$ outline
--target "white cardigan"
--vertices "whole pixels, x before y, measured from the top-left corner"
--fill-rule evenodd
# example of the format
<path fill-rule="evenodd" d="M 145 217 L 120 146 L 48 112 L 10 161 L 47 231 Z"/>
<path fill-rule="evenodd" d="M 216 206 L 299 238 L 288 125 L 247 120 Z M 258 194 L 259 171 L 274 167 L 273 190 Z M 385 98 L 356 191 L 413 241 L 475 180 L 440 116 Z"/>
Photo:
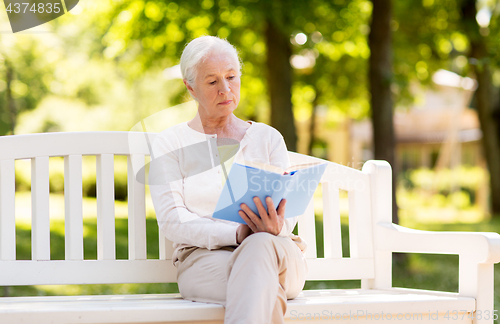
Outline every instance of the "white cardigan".
<path fill-rule="evenodd" d="M 177 260 L 178 250 L 185 247 L 195 246 L 210 249 L 215 249 L 225 246 L 236 246 L 236 230 L 239 223 L 232 222 L 211 218 L 222 190 L 221 178 L 222 168 L 219 160 L 217 146 L 217 135 L 200 133 L 190 127 L 185 122 L 169 128 L 157 135 L 153 143 L 153 155 L 150 170 L 150 189 L 161 233 L 174 243 L 173 263 Z M 282 136 L 277 130 L 263 123 L 251 122 L 251 126 L 247 130 L 233 161 L 244 165 L 246 161 L 258 162 L 274 165 L 284 169 L 290 165 L 286 146 Z M 279 236 L 289 236 L 296 224 L 298 217 L 286 219 Z"/>

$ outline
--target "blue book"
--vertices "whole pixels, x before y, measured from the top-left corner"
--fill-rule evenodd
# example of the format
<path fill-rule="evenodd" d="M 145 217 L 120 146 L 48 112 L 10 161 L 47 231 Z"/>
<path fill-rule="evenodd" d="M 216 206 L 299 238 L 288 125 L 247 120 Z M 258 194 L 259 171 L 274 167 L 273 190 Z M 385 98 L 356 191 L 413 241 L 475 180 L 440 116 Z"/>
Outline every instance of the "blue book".
<path fill-rule="evenodd" d="M 265 199 L 269 195 L 272 199 L 276 209 L 282 199 L 286 199 L 285 218 L 298 216 L 304 213 L 312 197 L 326 168 L 327 163 L 319 163 L 296 166 L 288 169 L 295 170 L 288 173 L 280 171 L 277 167 L 259 164 L 245 165 L 233 163 L 212 217 L 215 218 L 246 224 L 237 212 L 241 210 L 240 204 L 245 203 L 257 215 L 259 215 L 256 205 L 253 201 L 253 197 L 258 196 L 267 210 Z"/>

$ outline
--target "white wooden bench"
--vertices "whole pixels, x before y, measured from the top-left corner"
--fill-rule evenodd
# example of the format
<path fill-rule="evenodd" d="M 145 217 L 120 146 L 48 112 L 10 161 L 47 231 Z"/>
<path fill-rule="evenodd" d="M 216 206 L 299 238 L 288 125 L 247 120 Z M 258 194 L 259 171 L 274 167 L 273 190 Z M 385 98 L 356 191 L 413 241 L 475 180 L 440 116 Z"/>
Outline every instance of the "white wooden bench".
<path fill-rule="evenodd" d="M 139 181 L 149 150 L 145 133 L 111 132 L 87 132 L 83 133 L 53 133 L 0 137 L 0 286 L 62 284 L 163 283 L 176 281 L 176 271 L 171 262 L 172 244 L 161 237 L 159 260 L 146 259 L 145 185 Z M 373 322 L 384 320 L 402 320 L 413 323 L 436 322 L 493 323 L 493 265 L 500 261 L 500 237 L 497 233 L 430 232 L 407 229 L 391 223 L 391 169 L 386 161 L 367 161 L 361 171 L 330 162 L 322 179 L 324 236 L 324 258 L 317 258 L 315 242 L 315 224 L 312 205 L 299 221 L 298 229 L 309 245 L 306 254 L 310 270 L 308 280 L 336 280 L 361 279 L 361 289 L 304 291 L 297 299 L 288 302 L 286 321 L 314 320 L 318 323 L 365 320 Z M 47 297 L 0 297 L 0 323 L 172 323 L 222 323 L 224 310 L 220 305 L 183 301 L 178 294 L 156 294 L 152 295 Z M 393 288 L 391 281 L 392 252 L 459 254 L 459 293 Z M 16 242 L 14 209 L 15 187 L 15 159 L 32 159 L 32 260 L 16 260 Z M 49 157 L 62 156 L 65 162 L 65 260 L 50 260 L 49 209 Z M 97 155 L 97 204 L 98 260 L 83 260 L 82 195 L 82 155 Z M 117 260 L 115 254 L 113 155 L 128 156 L 129 242 L 129 260 Z M 339 189 L 347 190 L 349 203 L 349 236 L 350 258 L 342 255 L 339 203 Z M 290 152 L 292 163 L 300 163 L 314 158 Z M 147 134 L 151 142 L 155 134 Z"/>

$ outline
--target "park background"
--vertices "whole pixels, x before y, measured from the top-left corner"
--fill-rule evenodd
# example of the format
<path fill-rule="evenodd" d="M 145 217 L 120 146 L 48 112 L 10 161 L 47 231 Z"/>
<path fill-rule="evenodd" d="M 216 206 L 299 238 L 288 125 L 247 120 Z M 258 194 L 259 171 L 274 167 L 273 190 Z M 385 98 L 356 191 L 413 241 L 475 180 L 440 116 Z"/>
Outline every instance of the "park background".
<path fill-rule="evenodd" d="M 496 0 L 367 0 L 255 1 L 204 0 L 200 1 L 82 0 L 69 13 L 49 23 L 15 34 L 11 32 L 4 5 L 0 2 L 0 135 L 71 131 L 127 131 L 151 115 L 163 116 L 149 131 L 158 131 L 192 117 L 196 109 L 180 79 L 179 58 L 186 43 L 198 36 L 215 34 L 237 46 L 243 63 L 241 100 L 236 113 L 240 118 L 269 123 L 284 135 L 289 150 L 316 156 L 358 169 L 369 159 L 385 159 L 392 164 L 394 196 L 393 220 L 407 227 L 435 230 L 500 231 L 500 1 Z M 393 286 L 458 292 L 458 256 L 408 254 L 394 258 Z M 68 294 L 142 293 L 177 292 L 176 284 L 132 285 L 111 285 L 9 287 L 0 292 L 0 296 Z M 17 259 L 29 259 L 31 251 L 30 161 L 16 161 L 16 203 Z M 64 259 L 63 159 L 51 158 L 51 259 Z M 97 256 L 95 160 L 84 158 L 84 253 L 87 260 Z M 127 258 L 127 233 L 126 160 L 115 157 L 116 227 L 117 258 Z M 147 203 L 148 257 L 158 257 L 158 232 L 152 203 Z M 349 256 L 347 193 L 343 193 L 341 203 L 344 256 Z M 307 282 L 306 289 L 360 287 L 359 281 Z M 321 205 L 317 203 L 317 241 L 322 243 Z M 500 267 L 496 265 L 496 300 L 496 309 L 500 304 Z"/>

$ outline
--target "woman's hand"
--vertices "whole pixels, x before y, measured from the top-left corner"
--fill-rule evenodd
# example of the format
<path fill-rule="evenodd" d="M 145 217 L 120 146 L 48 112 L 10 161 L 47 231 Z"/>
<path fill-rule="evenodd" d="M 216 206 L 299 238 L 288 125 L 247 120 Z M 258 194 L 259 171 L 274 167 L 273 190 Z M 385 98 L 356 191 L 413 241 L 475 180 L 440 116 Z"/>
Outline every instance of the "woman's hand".
<path fill-rule="evenodd" d="M 259 212 L 260 218 L 245 204 L 240 204 L 241 210 L 239 212 L 240 217 L 245 221 L 250 229 L 254 232 L 266 232 L 277 236 L 280 233 L 284 223 L 285 208 L 286 200 L 284 199 L 280 202 L 278 208 L 276 209 L 272 200 L 269 196 L 266 199 L 268 214 L 261 201 L 257 196 L 253 198 Z"/>
<path fill-rule="evenodd" d="M 252 234 L 253 232 L 247 224 L 242 224 L 238 226 L 236 234 L 236 240 L 238 244 L 241 244 L 245 238 Z"/>

